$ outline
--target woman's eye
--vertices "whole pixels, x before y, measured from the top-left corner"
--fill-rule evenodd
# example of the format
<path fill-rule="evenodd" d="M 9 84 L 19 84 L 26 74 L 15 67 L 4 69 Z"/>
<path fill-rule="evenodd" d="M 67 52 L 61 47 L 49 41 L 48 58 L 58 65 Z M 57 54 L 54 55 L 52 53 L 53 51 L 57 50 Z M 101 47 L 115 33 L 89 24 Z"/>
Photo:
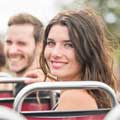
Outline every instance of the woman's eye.
<path fill-rule="evenodd" d="M 51 47 L 55 45 L 55 43 L 51 41 L 49 41 L 46 43 L 48 44 L 46 45 Z"/>
<path fill-rule="evenodd" d="M 67 43 L 66 42 L 65 47 L 69 48 L 73 48 L 73 47 L 72 43 Z"/>

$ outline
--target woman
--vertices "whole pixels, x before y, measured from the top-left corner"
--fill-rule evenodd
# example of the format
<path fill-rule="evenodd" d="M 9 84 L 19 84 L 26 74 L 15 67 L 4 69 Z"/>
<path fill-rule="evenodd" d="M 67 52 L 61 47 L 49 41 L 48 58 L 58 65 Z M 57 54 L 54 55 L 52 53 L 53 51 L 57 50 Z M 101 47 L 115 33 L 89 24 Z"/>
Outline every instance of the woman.
<path fill-rule="evenodd" d="M 46 28 L 44 35 L 43 49 L 40 61 L 41 65 L 42 68 L 46 76 L 46 78 L 48 78 L 52 76 L 56 76 L 58 81 L 83 81 L 90 80 L 99 81 L 107 84 L 113 88 L 115 91 L 116 89 L 116 81 L 113 74 L 112 69 L 112 64 L 110 64 L 110 57 L 107 44 L 107 39 L 105 35 L 104 26 L 99 16 L 95 14 L 96 13 L 91 10 L 87 9 L 82 9 L 84 10 L 76 11 L 65 11 L 60 13 L 53 18 L 49 23 Z M 73 90 L 62 90 L 61 93 L 56 110 L 87 110 L 101 108 L 107 108 L 111 106 L 110 98 L 103 92 L 98 90 L 85 90 L 81 89 L 79 90 L 75 90 L 71 89 Z"/>

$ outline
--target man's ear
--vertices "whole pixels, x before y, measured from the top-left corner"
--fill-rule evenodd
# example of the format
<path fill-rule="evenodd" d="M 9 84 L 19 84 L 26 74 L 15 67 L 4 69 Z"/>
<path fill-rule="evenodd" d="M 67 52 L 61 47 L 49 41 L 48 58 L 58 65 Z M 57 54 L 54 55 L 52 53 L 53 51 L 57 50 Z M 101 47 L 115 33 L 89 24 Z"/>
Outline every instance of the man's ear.
<path fill-rule="evenodd" d="M 43 46 L 42 42 L 38 42 L 36 45 L 36 54 L 38 55 L 39 54 L 40 55 L 42 50 L 42 46 Z"/>

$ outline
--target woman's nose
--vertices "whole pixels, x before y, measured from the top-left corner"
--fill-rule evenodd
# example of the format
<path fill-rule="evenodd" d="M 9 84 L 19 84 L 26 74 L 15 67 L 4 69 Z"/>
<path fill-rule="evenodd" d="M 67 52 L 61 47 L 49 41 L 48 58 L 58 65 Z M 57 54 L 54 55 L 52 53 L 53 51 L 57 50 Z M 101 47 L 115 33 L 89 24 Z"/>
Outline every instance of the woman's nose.
<path fill-rule="evenodd" d="M 55 46 L 52 51 L 52 56 L 57 57 L 61 57 L 62 55 L 62 48 L 59 46 Z"/>

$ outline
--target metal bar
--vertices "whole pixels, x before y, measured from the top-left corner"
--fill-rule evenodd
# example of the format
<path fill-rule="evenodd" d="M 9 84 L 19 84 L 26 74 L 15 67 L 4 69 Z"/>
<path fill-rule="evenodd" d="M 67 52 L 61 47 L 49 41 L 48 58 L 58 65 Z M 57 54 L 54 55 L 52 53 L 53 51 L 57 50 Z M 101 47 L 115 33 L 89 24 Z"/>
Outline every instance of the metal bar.
<path fill-rule="evenodd" d="M 29 85 L 25 87 L 19 92 L 14 101 L 13 106 L 16 111 L 20 112 L 22 103 L 25 98 L 26 97 L 31 93 L 36 91 L 39 90 L 49 90 L 64 89 L 74 89 L 72 88 L 77 89 L 99 89 L 104 91 L 108 94 L 110 95 L 112 101 L 112 105 L 113 107 L 117 105 L 118 103 L 116 95 L 113 89 L 107 85 L 101 82 L 93 81 L 80 81 L 78 82 L 46 82 L 34 83 Z"/>
<path fill-rule="evenodd" d="M 24 77 L 0 77 L 0 83 L 13 83 L 24 82 L 26 80 L 30 80 L 30 78 Z"/>

